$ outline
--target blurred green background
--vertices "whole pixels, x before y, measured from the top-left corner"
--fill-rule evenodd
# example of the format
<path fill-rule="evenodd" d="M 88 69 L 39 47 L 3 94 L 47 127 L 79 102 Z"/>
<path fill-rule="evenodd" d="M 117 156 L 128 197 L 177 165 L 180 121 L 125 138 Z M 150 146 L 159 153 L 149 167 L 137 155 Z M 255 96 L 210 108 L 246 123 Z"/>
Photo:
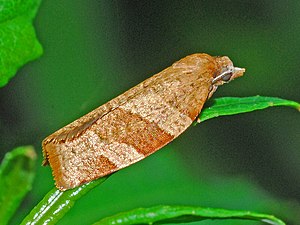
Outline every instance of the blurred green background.
<path fill-rule="evenodd" d="M 39 156 L 39 165 L 42 161 L 41 152 L 41 140 L 51 133 L 170 65 L 175 61 L 189 54 L 203 52 L 213 55 L 228 55 L 236 65 L 248 69 L 244 77 L 220 88 L 213 97 L 265 95 L 300 101 L 300 62 L 300 1 L 290 1 L 228 1 L 63 1 L 53 0 L 42 2 L 35 24 L 38 36 L 44 48 L 44 55 L 38 60 L 23 67 L 7 86 L 0 90 L 0 159 L 12 148 L 22 145 L 34 144 Z M 236 116 L 213 119 L 191 128 L 177 139 L 157 153 L 138 163 L 113 175 L 103 184 L 81 199 L 59 224 L 89 224 L 100 218 L 125 210 L 161 204 L 181 204 L 256 211 L 275 214 L 293 224 L 298 221 L 300 194 L 300 121 L 298 111 L 287 108 L 275 108 Z M 11 224 L 17 224 L 30 210 L 54 185 L 50 168 L 38 166 L 34 187 Z M 231 222 L 204 221 L 198 224 L 240 224 Z M 242 224 L 258 224 L 254 222 L 242 222 Z"/>

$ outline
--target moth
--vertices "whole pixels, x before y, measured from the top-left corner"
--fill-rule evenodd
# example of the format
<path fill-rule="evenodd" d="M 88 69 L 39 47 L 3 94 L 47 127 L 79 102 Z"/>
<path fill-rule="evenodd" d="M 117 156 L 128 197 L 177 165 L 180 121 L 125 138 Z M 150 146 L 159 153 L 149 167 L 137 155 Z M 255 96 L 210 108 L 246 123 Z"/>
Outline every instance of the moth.
<path fill-rule="evenodd" d="M 207 54 L 200 53 L 187 56 L 155 75 L 151 77 L 110 101 L 62 128 L 44 139 L 42 144 L 44 159 L 43 165 L 51 164 L 56 187 L 62 190 L 67 190 L 112 173 L 143 159 L 166 145 L 188 128 L 200 113 L 205 102 L 209 99 L 219 86 L 243 75 L 245 69 L 234 67 L 232 61 L 226 56 L 218 56 L 214 57 Z"/>

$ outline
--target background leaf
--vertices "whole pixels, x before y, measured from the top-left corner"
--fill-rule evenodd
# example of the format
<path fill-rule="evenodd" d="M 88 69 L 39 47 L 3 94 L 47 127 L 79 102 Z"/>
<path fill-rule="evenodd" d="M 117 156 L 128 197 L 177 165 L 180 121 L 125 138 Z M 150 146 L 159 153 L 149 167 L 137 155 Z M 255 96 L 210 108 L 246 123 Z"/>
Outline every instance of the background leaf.
<path fill-rule="evenodd" d="M 285 225 L 285 223 L 273 216 L 269 215 L 261 214 L 248 211 L 239 211 L 219 209 L 197 207 L 193 206 L 157 206 L 149 208 L 140 208 L 132 210 L 127 212 L 123 212 L 113 216 L 105 218 L 93 224 L 94 225 L 109 225 L 118 224 L 122 225 L 141 224 L 159 224 L 182 223 L 186 224 L 192 222 L 210 219 L 213 220 L 235 219 L 246 220 L 251 220 L 260 221 L 268 224 L 277 225 Z"/>
<path fill-rule="evenodd" d="M 8 1 L 2 0 L 4 1 L 0 1 L 0 87 L 6 85 L 9 80 L 14 76 L 19 68 L 28 62 L 37 58 L 42 54 L 42 48 L 36 37 L 35 31 L 33 27 L 32 22 L 35 16 L 37 10 L 41 0 L 32 0 L 24 1 L 12 0 Z"/>
<path fill-rule="evenodd" d="M 9 220 L 15 212 L 21 203 L 26 194 L 31 190 L 33 181 L 35 174 L 35 170 L 36 154 L 32 146 L 26 146 L 17 148 L 6 154 L 1 164 L 0 169 L 0 224 L 7 224 Z"/>
<path fill-rule="evenodd" d="M 246 97 L 242 98 L 234 97 L 226 97 L 214 99 L 213 105 L 207 108 L 204 108 L 200 115 L 200 122 L 216 117 L 228 115 L 232 115 L 242 113 L 249 112 L 275 106 L 287 106 L 295 108 L 300 111 L 300 104 L 296 102 L 279 98 L 273 97 L 254 96 L 252 97 Z"/>

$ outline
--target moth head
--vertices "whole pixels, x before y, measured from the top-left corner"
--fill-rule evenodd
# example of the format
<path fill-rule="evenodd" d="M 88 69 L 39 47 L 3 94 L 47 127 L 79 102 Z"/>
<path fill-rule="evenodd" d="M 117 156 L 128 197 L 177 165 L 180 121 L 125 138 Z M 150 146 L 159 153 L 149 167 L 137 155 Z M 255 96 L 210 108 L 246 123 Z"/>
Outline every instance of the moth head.
<path fill-rule="evenodd" d="M 211 82 L 209 97 L 216 91 L 217 87 L 225 83 L 227 83 L 236 78 L 242 76 L 245 71 L 245 69 L 244 68 L 234 67 L 234 66 L 231 60 L 226 56 L 218 57 L 220 56 L 216 57 L 215 57 L 217 65 L 216 73 L 214 75 Z"/>
<path fill-rule="evenodd" d="M 217 67 L 217 72 L 212 80 L 212 85 L 217 85 L 217 86 L 227 83 L 236 78 L 242 76 L 245 71 L 245 69 L 244 68 L 234 67 L 232 61 L 226 56 L 222 56 L 224 57 L 216 57 Z"/>
<path fill-rule="evenodd" d="M 227 83 L 236 78 L 242 76 L 245 71 L 245 69 L 244 68 L 240 68 L 231 66 L 227 66 L 229 67 L 224 68 L 221 73 L 214 78 L 213 77 L 212 84 L 213 85 L 217 85 L 217 86 L 221 85 L 225 83 Z"/>

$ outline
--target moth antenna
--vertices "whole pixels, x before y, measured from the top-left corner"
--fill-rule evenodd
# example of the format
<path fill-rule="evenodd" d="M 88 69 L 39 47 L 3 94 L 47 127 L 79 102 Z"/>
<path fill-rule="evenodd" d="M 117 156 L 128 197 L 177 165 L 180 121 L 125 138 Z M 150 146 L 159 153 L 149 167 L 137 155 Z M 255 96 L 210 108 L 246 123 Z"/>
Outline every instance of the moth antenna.
<path fill-rule="evenodd" d="M 228 74 L 232 73 L 234 70 L 232 69 L 228 69 L 230 70 L 227 70 L 222 73 L 216 77 L 212 80 L 212 84 L 214 84 L 218 81 L 222 79 L 222 78 Z"/>

